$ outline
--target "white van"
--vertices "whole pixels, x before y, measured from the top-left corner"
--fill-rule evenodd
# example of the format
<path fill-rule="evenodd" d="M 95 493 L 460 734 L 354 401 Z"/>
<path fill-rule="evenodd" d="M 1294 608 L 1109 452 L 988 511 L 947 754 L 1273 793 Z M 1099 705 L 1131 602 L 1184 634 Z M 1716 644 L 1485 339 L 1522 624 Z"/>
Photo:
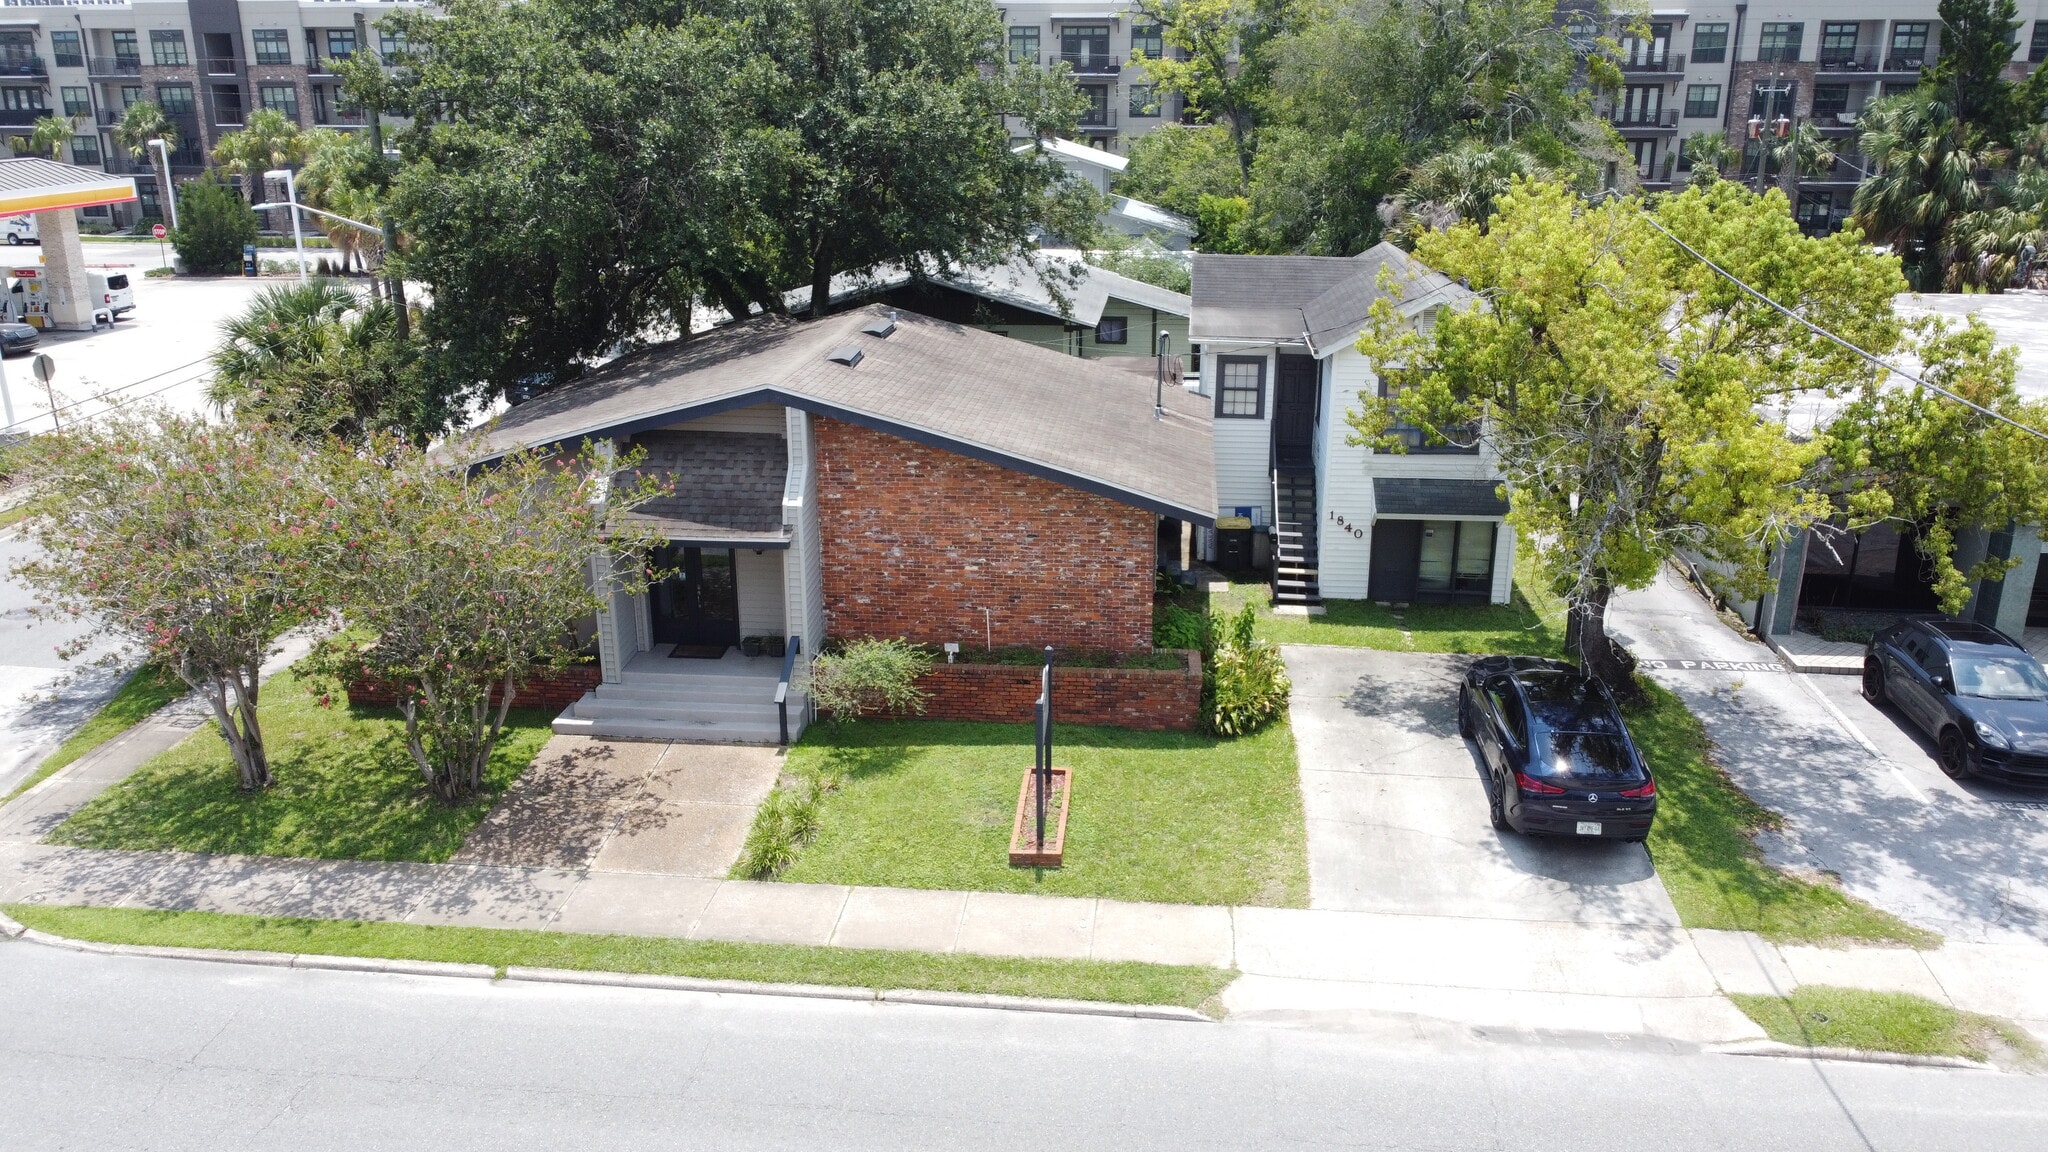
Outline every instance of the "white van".
<path fill-rule="evenodd" d="M 6 241 L 9 245 L 40 244 L 37 222 L 33 215 L 20 215 L 7 218 L 0 226 L 0 230 L 4 230 Z"/>
<path fill-rule="evenodd" d="M 108 310 L 116 317 L 134 309 L 134 295 L 127 273 L 87 270 L 87 278 L 95 310 Z"/>

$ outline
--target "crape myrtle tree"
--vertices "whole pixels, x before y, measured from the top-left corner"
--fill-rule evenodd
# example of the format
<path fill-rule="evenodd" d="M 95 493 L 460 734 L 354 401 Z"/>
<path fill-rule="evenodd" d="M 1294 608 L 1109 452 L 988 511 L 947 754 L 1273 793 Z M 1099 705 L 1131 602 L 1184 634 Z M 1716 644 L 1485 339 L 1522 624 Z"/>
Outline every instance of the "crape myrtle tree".
<path fill-rule="evenodd" d="M 392 439 L 369 451 L 328 456 L 344 517 L 345 554 L 331 575 L 334 604 L 347 626 L 318 647 L 315 666 L 348 682 L 366 678 L 393 686 L 405 727 L 405 744 L 427 787 L 442 800 L 457 801 L 478 790 L 522 681 L 580 659 L 574 624 L 608 606 L 614 590 L 636 595 L 645 588 L 646 572 L 637 559 L 654 541 L 619 516 L 658 492 L 656 480 L 630 475 L 639 457 L 615 457 L 608 444 L 565 451 L 519 450 L 486 463 L 477 441 L 464 438 L 432 453 Z"/>
<path fill-rule="evenodd" d="M 92 640 L 110 636 L 175 674 L 205 699 L 235 763 L 243 790 L 265 789 L 273 780 L 258 715 L 261 666 L 283 631 L 319 614 L 323 602 L 318 590 L 337 544 L 338 512 L 308 479 L 306 449 L 273 430 L 254 424 L 220 424 L 157 410 L 117 415 L 28 440 L 11 457 L 34 496 L 21 531 L 38 546 L 36 554 L 12 570 L 37 593 L 45 611 L 91 619 L 95 627 L 72 647 L 80 651 Z"/>
<path fill-rule="evenodd" d="M 566 382 L 590 358 L 636 342 L 686 334 L 692 307 L 701 301 L 736 315 L 786 309 L 784 292 L 809 285 L 822 308 L 833 275 L 895 260 L 929 271 L 950 262 L 996 262 L 1027 250 L 1039 225 L 1066 236 L 1088 234 L 1095 198 L 1036 149 L 1013 153 L 1004 113 L 1033 135 L 1070 126 L 1083 100 L 1064 74 L 1004 61 L 1000 16 L 982 0 L 701 0 L 594 5 L 561 0 L 454 0 L 438 13 L 398 13 L 384 18 L 412 47 L 384 98 L 411 123 L 394 136 L 405 158 L 389 196 L 406 242 L 398 258 L 410 278 L 426 282 L 436 306 L 423 322 L 449 374 L 492 384 Z"/>
<path fill-rule="evenodd" d="M 1384 300 L 1358 344 L 1387 383 L 1391 401 L 1365 396 L 1347 416 L 1353 442 L 1399 452 L 1401 442 L 1388 434 L 1394 418 L 1425 428 L 1432 440 L 1482 444 L 1497 459 L 1510 505 L 1509 521 L 1541 560 L 1568 609 L 1566 647 L 1583 666 L 1623 692 L 1633 691 L 1628 657 L 1606 634 L 1606 611 L 1615 591 L 1644 586 L 1680 548 L 1728 563 L 1740 588 L 1761 589 L 1766 548 L 1830 514 L 1829 498 L 1809 481 L 1821 472 L 1823 444 L 1791 435 L 1771 407 L 1795 395 L 1849 388 L 1872 377 L 1866 363 L 1746 295 L 1651 228 L 1640 199 L 1610 199 L 1594 206 L 1559 185 L 1520 182 L 1502 198 L 1486 231 L 1471 221 L 1417 237 L 1416 255 L 1447 276 L 1467 280 L 1479 299 L 1469 310 L 1445 311 L 1428 337 L 1400 325 Z M 1801 235 L 1779 192 L 1756 196 L 1728 181 L 1657 200 L 1656 219 L 1705 255 L 1815 323 L 1875 352 L 1890 351 L 1901 337 L 1890 298 L 1903 287 L 1895 259 L 1871 252 L 1852 231 L 1817 240 Z"/>

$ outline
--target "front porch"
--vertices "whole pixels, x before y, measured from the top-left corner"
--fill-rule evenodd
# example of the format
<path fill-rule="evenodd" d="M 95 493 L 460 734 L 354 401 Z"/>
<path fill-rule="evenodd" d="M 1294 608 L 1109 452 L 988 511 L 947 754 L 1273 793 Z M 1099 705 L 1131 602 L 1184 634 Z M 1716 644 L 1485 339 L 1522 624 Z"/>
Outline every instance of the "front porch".
<path fill-rule="evenodd" d="M 806 716 L 806 698 L 794 686 L 780 705 L 778 692 L 785 660 L 768 656 L 748 657 L 729 647 L 719 659 L 673 657 L 674 644 L 662 643 L 627 657 L 617 677 L 608 677 L 552 722 L 555 733 L 629 739 L 762 744 L 782 742 L 785 705 L 790 740 L 800 733 Z"/>

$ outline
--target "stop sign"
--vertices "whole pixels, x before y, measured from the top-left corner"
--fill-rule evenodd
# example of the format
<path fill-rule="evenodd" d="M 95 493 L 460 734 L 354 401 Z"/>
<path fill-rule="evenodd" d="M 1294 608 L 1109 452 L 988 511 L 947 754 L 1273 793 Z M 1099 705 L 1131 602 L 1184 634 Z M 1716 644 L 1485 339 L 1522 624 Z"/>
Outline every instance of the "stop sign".
<path fill-rule="evenodd" d="M 166 227 L 160 223 L 152 226 L 152 237 L 159 239 L 164 238 L 167 234 Z"/>

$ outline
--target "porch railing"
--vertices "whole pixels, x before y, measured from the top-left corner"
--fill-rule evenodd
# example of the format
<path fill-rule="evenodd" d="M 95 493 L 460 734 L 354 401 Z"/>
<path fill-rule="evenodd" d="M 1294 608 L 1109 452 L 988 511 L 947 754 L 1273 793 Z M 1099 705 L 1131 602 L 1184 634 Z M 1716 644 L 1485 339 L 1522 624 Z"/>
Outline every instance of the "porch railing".
<path fill-rule="evenodd" d="M 778 682 L 773 698 L 778 710 L 779 732 L 779 743 L 786 746 L 790 741 L 787 704 L 791 678 L 796 661 L 802 649 L 801 636 L 790 636 Z"/>

